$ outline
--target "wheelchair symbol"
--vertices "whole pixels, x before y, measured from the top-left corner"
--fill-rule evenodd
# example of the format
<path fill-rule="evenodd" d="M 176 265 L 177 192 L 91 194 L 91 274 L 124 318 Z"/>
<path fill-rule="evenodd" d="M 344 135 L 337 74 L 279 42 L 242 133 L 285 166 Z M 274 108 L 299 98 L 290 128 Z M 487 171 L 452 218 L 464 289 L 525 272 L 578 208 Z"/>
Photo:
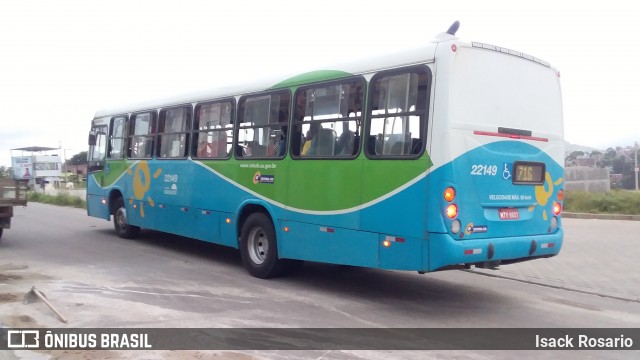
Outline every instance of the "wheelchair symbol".
<path fill-rule="evenodd" d="M 508 164 L 506 162 L 504 165 L 504 169 L 502 174 L 503 178 L 503 179 L 507 180 L 507 179 L 511 178 L 511 174 L 508 168 Z"/>

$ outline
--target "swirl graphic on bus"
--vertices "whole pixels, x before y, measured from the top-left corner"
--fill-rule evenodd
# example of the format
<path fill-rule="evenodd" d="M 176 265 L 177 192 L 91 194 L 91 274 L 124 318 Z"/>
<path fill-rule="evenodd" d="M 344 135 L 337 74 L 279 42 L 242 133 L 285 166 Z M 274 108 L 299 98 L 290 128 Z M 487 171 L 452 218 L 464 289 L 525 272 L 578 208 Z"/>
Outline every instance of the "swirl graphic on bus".
<path fill-rule="evenodd" d="M 539 205 L 542 209 L 542 216 L 544 220 L 548 220 L 548 216 L 546 208 L 545 208 L 554 193 L 554 186 L 558 186 L 563 183 L 563 178 L 560 178 L 554 181 L 553 180 L 549 172 L 545 172 L 545 182 L 541 185 L 535 187 L 535 191 L 536 203 L 528 208 L 528 211 L 533 211 Z"/>
<path fill-rule="evenodd" d="M 131 167 L 127 169 L 127 173 L 133 176 L 133 193 L 134 197 L 129 199 L 129 203 L 133 205 L 138 201 L 140 208 L 140 213 L 141 217 L 145 216 L 144 210 L 145 196 L 150 188 L 151 182 L 150 169 L 147 161 L 139 161 L 134 167 L 133 171 Z M 151 197 L 152 196 L 146 196 L 146 201 L 150 206 L 154 207 L 155 203 Z M 162 172 L 162 169 L 157 169 L 153 175 L 154 179 L 158 178 Z"/>

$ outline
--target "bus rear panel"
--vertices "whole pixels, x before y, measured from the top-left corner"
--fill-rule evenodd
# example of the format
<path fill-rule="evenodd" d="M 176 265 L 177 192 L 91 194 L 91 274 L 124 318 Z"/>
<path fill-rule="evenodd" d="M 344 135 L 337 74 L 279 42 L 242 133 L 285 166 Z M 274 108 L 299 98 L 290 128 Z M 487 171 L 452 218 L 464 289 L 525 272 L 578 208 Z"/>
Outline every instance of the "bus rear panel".
<path fill-rule="evenodd" d="M 429 270 L 435 270 L 452 265 L 461 264 L 488 267 L 555 255 L 560 251 L 563 236 L 561 220 L 563 189 L 563 160 L 564 152 L 562 108 L 558 73 L 542 61 L 521 53 L 484 44 L 472 43 L 441 48 L 436 84 L 443 84 L 444 89 L 436 89 L 433 134 L 431 150 L 435 165 L 429 176 L 430 199 L 438 199 L 430 203 L 428 222 L 429 236 Z"/>

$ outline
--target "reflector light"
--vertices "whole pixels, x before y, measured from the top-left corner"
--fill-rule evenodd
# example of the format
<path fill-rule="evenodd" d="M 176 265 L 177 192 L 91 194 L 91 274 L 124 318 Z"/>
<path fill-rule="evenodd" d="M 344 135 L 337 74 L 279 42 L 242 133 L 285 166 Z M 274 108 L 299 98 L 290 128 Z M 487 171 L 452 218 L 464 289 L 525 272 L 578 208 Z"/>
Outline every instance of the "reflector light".
<path fill-rule="evenodd" d="M 561 188 L 558 192 L 557 197 L 558 201 L 562 201 L 563 199 L 563 191 Z"/>
<path fill-rule="evenodd" d="M 383 242 L 383 246 L 385 247 L 389 247 L 391 246 L 391 242 L 387 240 L 384 240 Z"/>
<path fill-rule="evenodd" d="M 104 198 L 102 198 L 101 202 L 104 206 L 107 202 L 108 201 Z"/>
<path fill-rule="evenodd" d="M 554 243 L 543 243 L 542 245 L 541 243 L 541 248 L 552 248 L 554 247 Z"/>
<path fill-rule="evenodd" d="M 554 202 L 553 207 L 553 212 L 556 216 L 560 214 L 562 209 L 562 207 L 560 203 L 556 202 Z"/>
<path fill-rule="evenodd" d="M 480 254 L 482 253 L 482 249 L 466 249 L 465 251 L 464 249 L 464 254 L 467 255 Z"/>
<path fill-rule="evenodd" d="M 453 204 L 450 204 L 446 209 L 446 213 L 447 217 L 451 219 L 455 218 L 458 214 L 458 209 L 457 205 Z"/>
<path fill-rule="evenodd" d="M 453 221 L 451 225 L 451 229 L 452 233 L 457 234 L 461 229 L 461 222 L 457 219 Z"/>
<path fill-rule="evenodd" d="M 284 229 L 285 232 L 289 232 L 289 228 L 285 226 Z"/>
<path fill-rule="evenodd" d="M 455 198 L 455 189 L 451 187 L 449 187 L 445 189 L 444 194 L 444 199 L 448 202 L 452 202 Z"/>
<path fill-rule="evenodd" d="M 231 223 L 231 219 L 230 218 L 226 218 L 225 221 L 228 225 L 229 224 Z"/>
<path fill-rule="evenodd" d="M 390 236 L 386 236 L 384 241 L 395 242 L 404 243 L 405 241 L 405 239 L 400 237 Z"/>

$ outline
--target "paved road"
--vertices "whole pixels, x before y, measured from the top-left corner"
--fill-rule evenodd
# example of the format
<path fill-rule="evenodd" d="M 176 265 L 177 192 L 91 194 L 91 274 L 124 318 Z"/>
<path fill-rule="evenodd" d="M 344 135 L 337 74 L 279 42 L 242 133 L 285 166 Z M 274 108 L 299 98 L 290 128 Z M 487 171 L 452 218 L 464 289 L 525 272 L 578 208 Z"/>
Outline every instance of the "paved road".
<path fill-rule="evenodd" d="M 638 299 L 638 233 L 640 222 L 567 219 L 565 246 L 559 257 L 505 266 L 499 271 L 480 270 L 439 272 L 425 275 L 309 263 L 295 276 L 266 281 L 249 277 L 242 267 L 237 252 L 231 249 L 155 232 L 144 232 L 141 239 L 133 241 L 116 238 L 110 222 L 87 217 L 82 210 L 33 203 L 17 209 L 13 228 L 7 231 L 0 244 L 0 321 L 7 327 L 58 327 L 63 326 L 43 303 L 21 304 L 22 296 L 34 285 L 38 286 L 69 320 L 68 327 L 440 327 L 452 328 L 495 327 L 585 328 L 589 327 L 640 328 L 640 303 Z M 351 351 L 317 352 L 165 352 L 146 355 L 140 352 L 110 352 L 106 353 L 65 352 L 64 359 L 100 359 L 107 355 L 113 359 L 156 358 L 160 359 L 199 358 L 259 359 L 389 359 L 432 359 L 453 358 L 476 359 L 511 359 L 514 354 L 507 352 L 355 352 Z M 519 352 L 518 357 L 527 359 L 544 358 L 581 359 L 587 356 L 609 359 L 632 359 L 638 355 L 630 352 Z M 15 352 L 8 359 L 47 359 L 60 353 Z"/>
<path fill-rule="evenodd" d="M 565 239 L 562 251 L 557 257 L 521 263 L 514 266 L 504 266 L 499 271 L 483 270 L 473 270 L 489 275 L 529 282 L 632 301 L 640 303 L 640 221 L 585 219 L 564 219 Z"/>

